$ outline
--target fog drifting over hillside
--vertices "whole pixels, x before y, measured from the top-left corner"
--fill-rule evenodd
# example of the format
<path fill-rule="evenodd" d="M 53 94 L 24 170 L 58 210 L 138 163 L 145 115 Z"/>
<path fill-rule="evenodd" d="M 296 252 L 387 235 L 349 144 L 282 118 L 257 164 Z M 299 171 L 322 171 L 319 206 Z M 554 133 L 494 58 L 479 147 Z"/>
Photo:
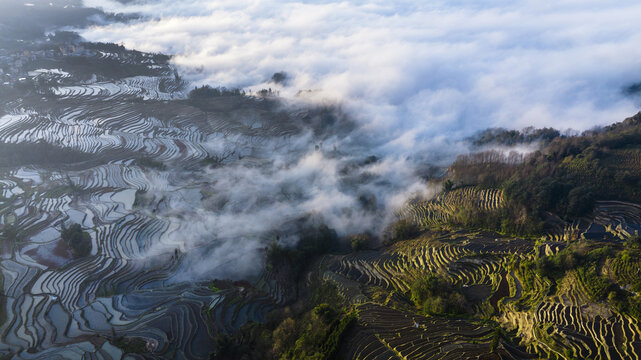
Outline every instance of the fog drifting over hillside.
<path fill-rule="evenodd" d="M 317 97 L 346 102 L 369 131 L 373 130 L 394 151 L 439 149 L 439 136 L 460 137 L 491 126 L 518 128 L 529 126 L 584 129 L 621 120 L 635 112 L 634 103 L 623 96 L 621 88 L 641 80 L 641 31 L 637 25 L 641 6 L 638 2 L 562 1 L 552 3 L 537 1 L 450 2 L 378 1 L 302 1 L 236 0 L 146 1 L 126 5 L 113 1 L 86 0 L 84 5 L 99 7 L 111 12 L 140 13 L 144 20 L 85 29 L 81 34 L 89 40 L 117 42 L 139 50 L 176 54 L 175 61 L 185 77 L 195 83 L 259 89 L 275 72 L 284 70 L 293 77 L 281 94 L 290 96 L 302 89 L 323 90 Z"/>
<path fill-rule="evenodd" d="M 297 143 L 303 147 L 286 147 L 287 161 L 280 161 L 277 151 L 271 156 L 277 161 L 260 169 L 241 164 L 219 169 L 206 176 L 216 180 L 215 192 L 233 200 L 218 201 L 224 206 L 195 210 L 194 221 L 182 228 L 195 240 L 186 240 L 181 236 L 159 252 L 172 251 L 176 242 L 189 241 L 183 246 L 191 258 L 186 273 L 190 278 L 211 274 L 234 277 L 256 272 L 259 262 L 255 250 L 265 246 L 256 237 L 304 213 L 315 214 L 343 235 L 360 231 L 380 231 L 397 206 L 414 194 L 433 194 L 419 175 L 426 164 L 446 164 L 468 148 L 460 140 L 479 130 L 492 127 L 522 128 L 528 126 L 581 130 L 618 121 L 636 112 L 635 100 L 625 95 L 622 89 L 641 80 L 641 31 L 636 25 L 641 6 L 633 1 L 618 2 L 615 6 L 593 1 L 561 1 L 551 5 L 538 1 L 495 1 L 487 6 L 465 1 L 418 3 L 410 1 L 208 1 L 202 0 L 129 2 L 86 0 L 85 5 L 116 13 L 139 14 L 141 19 L 123 23 L 114 23 L 79 30 L 88 41 L 116 42 L 136 50 L 174 54 L 173 62 L 191 86 L 204 84 L 248 89 L 274 88 L 293 108 L 297 102 L 336 103 L 356 122 L 356 131 Z M 373 154 L 379 160 L 344 175 L 340 170 Z M 359 197 L 363 195 L 376 197 L 377 211 L 359 211 Z M 272 73 L 284 71 L 290 77 L 284 85 L 269 83 Z M 182 219 L 183 207 L 178 205 L 179 214 L 167 213 L 169 218 Z M 327 141 L 320 153 L 313 150 L 318 141 Z M 301 90 L 314 90 L 302 96 L 295 95 Z M 227 263 L 244 264 L 229 269 Z M 330 156 L 332 146 L 340 151 Z M 222 259 L 212 265 L 211 258 Z"/>

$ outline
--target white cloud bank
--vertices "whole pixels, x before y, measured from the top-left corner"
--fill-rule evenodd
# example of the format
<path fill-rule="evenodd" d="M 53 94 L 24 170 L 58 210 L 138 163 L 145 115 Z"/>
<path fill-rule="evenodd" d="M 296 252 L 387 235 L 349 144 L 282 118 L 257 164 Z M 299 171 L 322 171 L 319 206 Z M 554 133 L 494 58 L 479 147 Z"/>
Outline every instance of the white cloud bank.
<path fill-rule="evenodd" d="M 305 153 L 297 153 L 297 160 L 276 154 L 272 165 L 260 167 L 240 163 L 203 171 L 198 175 L 209 196 L 202 201 L 185 201 L 166 193 L 171 203 L 170 209 L 156 214 L 180 226 L 160 243 L 154 243 L 145 255 L 171 253 L 178 247 L 188 256 L 177 275 L 176 280 L 220 277 L 225 278 L 246 278 L 260 273 L 263 264 L 261 250 L 280 234 L 282 244 L 293 245 L 298 241 L 298 233 L 293 223 L 309 215 L 311 222 L 326 224 L 342 235 L 364 232 L 379 233 L 390 221 L 394 211 L 410 197 L 419 196 L 426 198 L 433 195 L 433 190 L 414 176 L 413 165 L 391 159 L 358 166 L 346 171 L 346 165 L 353 159 L 328 156 L 321 151 L 313 151 Z M 371 200 L 370 207 L 361 203 L 361 196 Z M 363 179 L 367 175 L 369 181 Z"/>
<path fill-rule="evenodd" d="M 641 81 L 641 27 L 637 26 L 641 5 L 633 1 L 604 2 L 596 1 L 486 1 L 481 5 L 472 1 L 336 1 L 210 0 L 134 2 L 128 5 L 105 0 L 85 0 L 86 6 L 102 7 L 105 11 L 142 14 L 142 19 L 124 24 L 117 23 L 81 30 L 87 40 L 115 42 L 137 50 L 175 54 L 174 61 L 183 76 L 195 84 L 258 89 L 276 84 L 266 84 L 274 72 L 286 71 L 292 79 L 280 92 L 291 99 L 299 89 L 315 89 L 314 98 L 340 102 L 359 123 L 360 130 L 328 139 L 324 151 L 317 152 L 307 147 L 317 139 L 302 138 L 298 145 L 268 152 L 274 164 L 264 167 L 229 165 L 205 174 L 214 185 L 210 193 L 217 194 L 201 205 L 172 206 L 178 214 L 164 214 L 179 220 L 186 209 L 193 207 L 188 226 L 181 229 L 180 234 L 189 234 L 190 241 L 180 236 L 158 252 L 173 251 L 176 242 L 185 242 L 191 268 L 182 273 L 193 279 L 199 276 L 240 276 L 260 270 L 261 235 L 302 214 L 320 213 L 324 221 L 343 234 L 380 229 L 394 210 L 413 194 L 432 195 L 424 181 L 417 176 L 424 164 L 448 160 L 467 149 L 458 140 L 478 130 L 496 126 L 522 128 L 527 126 L 583 129 L 619 121 L 637 111 L 632 100 L 623 96 L 622 87 Z M 361 196 L 375 195 L 377 210 L 368 212 L 358 206 Z M 361 166 L 346 175 L 341 170 L 374 154 L 381 160 Z M 338 145 L 341 155 L 331 155 L 332 145 Z"/>
<path fill-rule="evenodd" d="M 460 137 L 490 126 L 521 128 L 529 125 L 581 129 L 618 121 L 636 112 L 633 102 L 622 95 L 622 87 L 641 80 L 641 28 L 637 25 L 641 7 L 637 1 L 606 2 L 593 0 L 537 1 L 439 1 L 421 2 L 400 0 L 349 1 L 202 0 L 180 1 L 158 0 L 124 5 L 115 1 L 85 0 L 84 4 L 115 12 L 143 14 L 141 20 L 125 24 L 114 24 L 86 29 L 80 33 L 89 40 L 118 42 L 139 50 L 176 54 L 174 61 L 190 81 L 197 83 L 258 89 L 274 72 L 284 70 L 294 78 L 282 93 L 292 94 L 301 89 L 322 89 L 322 97 L 343 101 L 356 113 L 366 128 L 374 131 L 389 148 L 401 152 L 435 142 L 441 136 Z"/>

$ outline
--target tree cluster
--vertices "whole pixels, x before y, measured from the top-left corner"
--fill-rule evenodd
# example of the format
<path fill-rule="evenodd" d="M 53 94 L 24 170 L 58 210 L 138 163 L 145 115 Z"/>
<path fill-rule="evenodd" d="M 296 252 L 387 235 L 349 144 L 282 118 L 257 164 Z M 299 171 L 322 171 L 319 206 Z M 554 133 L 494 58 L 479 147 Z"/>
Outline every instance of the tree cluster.
<path fill-rule="evenodd" d="M 218 336 L 215 350 L 210 358 L 217 359 L 234 360 L 238 359 L 255 360 L 278 359 L 331 359 L 336 357 L 344 335 L 356 321 L 356 314 L 343 307 L 343 300 L 337 291 L 336 287 L 330 283 L 314 279 L 309 285 L 310 296 L 293 306 L 273 311 L 268 315 L 265 323 L 249 323 L 244 326 L 236 333 Z"/>
<path fill-rule="evenodd" d="M 288 78 L 288 74 L 282 71 L 280 72 L 278 72 L 274 73 L 270 81 L 276 84 L 284 84 L 287 82 Z"/>
<path fill-rule="evenodd" d="M 200 87 L 196 87 L 188 93 L 188 97 L 191 99 L 202 99 L 218 97 L 225 96 L 244 96 L 245 92 L 240 89 L 228 89 L 224 87 L 212 87 L 208 85 L 205 85 Z"/>
<path fill-rule="evenodd" d="M 383 235 L 383 245 L 390 245 L 395 242 L 407 240 L 414 238 L 420 234 L 420 228 L 413 222 L 409 220 L 405 219 L 400 219 L 389 225 Z"/>
<path fill-rule="evenodd" d="M 312 258 L 326 253 L 339 248 L 339 239 L 336 231 L 323 224 L 319 226 L 310 226 L 303 229 L 300 233 L 299 240 L 295 247 L 285 247 L 274 241 L 267 249 L 265 255 L 266 268 L 271 271 L 279 272 L 290 277 L 293 282 L 297 281 L 299 276 Z"/>
<path fill-rule="evenodd" d="M 74 256 L 77 257 L 83 257 L 88 255 L 91 253 L 92 245 L 91 237 L 89 233 L 82 230 L 81 224 L 73 224 L 68 228 L 63 226 L 61 234 L 62 238 L 67 244 L 71 249 Z"/>
<path fill-rule="evenodd" d="M 320 360 L 333 358 L 336 354 L 344 333 L 352 326 L 356 319 L 355 313 L 347 313 L 341 309 L 337 309 L 326 303 L 321 303 L 299 319 L 287 318 L 274 330 L 274 353 L 280 359 L 316 359 Z"/>
<path fill-rule="evenodd" d="M 468 301 L 458 288 L 454 287 L 450 281 L 446 277 L 432 274 L 419 277 L 411 284 L 410 291 L 410 297 L 412 301 L 423 313 L 431 315 L 448 315 L 465 314 L 468 307 Z"/>
<path fill-rule="evenodd" d="M 474 146 L 491 145 L 513 146 L 518 144 L 531 143 L 537 141 L 541 141 L 546 143 L 561 136 L 560 132 L 558 130 L 551 128 L 536 129 L 532 127 L 528 127 L 520 131 L 516 130 L 510 130 L 503 128 L 493 128 L 487 129 L 469 138 Z"/>
<path fill-rule="evenodd" d="M 622 122 L 603 128 L 585 132 L 579 136 L 560 136 L 552 137 L 548 144 L 540 150 L 525 156 L 514 153 L 508 155 L 495 151 L 490 151 L 460 156 L 450 167 L 449 178 L 455 186 L 468 185 L 476 185 L 486 188 L 500 188 L 504 191 L 505 199 L 513 209 L 525 209 L 530 224 L 539 224 L 544 221 L 547 211 L 556 214 L 568 220 L 572 220 L 590 213 L 594 206 L 596 200 L 620 200 L 641 202 L 641 163 L 634 159 L 641 159 L 641 113 Z"/>

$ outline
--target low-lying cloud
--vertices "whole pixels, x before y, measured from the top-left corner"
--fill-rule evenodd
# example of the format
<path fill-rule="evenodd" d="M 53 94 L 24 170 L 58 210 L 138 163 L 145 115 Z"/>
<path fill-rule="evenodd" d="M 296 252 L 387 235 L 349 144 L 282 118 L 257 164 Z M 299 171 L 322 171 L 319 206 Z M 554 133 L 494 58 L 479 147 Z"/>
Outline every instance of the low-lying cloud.
<path fill-rule="evenodd" d="M 316 137 L 307 134 L 293 139 L 291 145 L 274 144 L 262 165 L 244 161 L 233 162 L 196 176 L 208 178 L 205 192 L 211 194 L 198 205 L 178 201 L 162 216 L 183 220 L 181 230 L 150 251 L 167 252 L 180 243 L 190 258 L 182 274 L 191 277 L 254 275 L 260 265 L 259 249 L 265 245 L 264 234 L 301 215 L 319 214 L 323 221 L 343 234 L 365 231 L 380 231 L 398 206 L 415 194 L 430 196 L 430 191 L 421 176 L 426 164 L 445 164 L 467 148 L 462 139 L 487 127 L 522 128 L 528 126 L 582 130 L 620 120 L 636 112 L 634 101 L 623 91 L 641 80 L 641 30 L 637 25 L 641 5 L 633 1 L 610 2 L 565 0 L 551 4 L 539 1 L 448 2 L 380 1 L 316 1 L 224 0 L 158 1 L 123 3 L 111 1 L 84 0 L 85 5 L 100 7 L 109 12 L 142 15 L 139 20 L 93 27 L 80 31 L 87 40 L 122 43 L 132 49 L 173 54 L 181 75 L 195 85 L 206 84 L 255 90 L 270 87 L 295 104 L 303 102 L 339 104 L 356 123 L 353 132 Z M 273 73 L 286 71 L 289 80 L 281 85 L 269 81 Z M 211 152 L 225 154 L 226 143 L 220 139 L 209 144 Z M 367 209 L 360 201 L 374 198 Z M 295 96 L 301 90 L 313 90 L 302 96 Z M 375 161 L 364 161 L 370 154 L 377 157 Z M 313 146 L 321 141 L 326 143 L 317 150 Z"/>
<path fill-rule="evenodd" d="M 143 14 L 142 20 L 87 29 L 81 32 L 86 39 L 122 43 L 131 48 L 175 54 L 174 60 L 188 79 L 196 83 L 258 89 L 264 85 L 274 72 L 284 70 L 293 78 L 280 95 L 291 95 L 302 89 L 320 90 L 320 97 L 345 102 L 366 126 L 401 151 L 423 146 L 439 136 L 459 137 L 490 126 L 517 128 L 530 126 L 584 129 L 617 121 L 635 112 L 634 103 L 623 96 L 621 89 L 641 80 L 641 31 L 637 26 L 641 5 L 634 1 L 603 2 L 565 0 L 552 4 L 539 1 L 448 2 L 378 1 L 259 1 L 253 0 L 215 1 L 195 0 L 178 2 L 162 0 L 125 5 L 112 1 L 85 0 L 85 5 L 101 7 L 108 11 Z"/>
<path fill-rule="evenodd" d="M 408 164 L 406 160 L 395 158 L 378 159 L 359 155 L 355 156 L 315 147 L 308 136 L 300 136 L 294 144 L 274 151 L 258 165 L 255 161 L 239 160 L 229 164 L 183 175 L 190 177 L 189 181 L 173 180 L 187 189 L 176 191 L 176 186 L 159 186 L 150 190 L 146 197 L 164 198 L 168 206 L 155 214 L 177 225 L 161 241 L 154 244 L 145 252 L 145 256 L 173 252 L 175 248 L 187 254 L 189 261 L 184 261 L 176 279 L 192 279 L 215 277 L 245 277 L 257 274 L 262 266 L 262 251 L 268 243 L 280 236 L 283 245 L 294 245 L 298 240 L 298 221 L 325 223 L 341 235 L 363 232 L 379 234 L 393 218 L 395 210 L 409 198 L 419 196 L 425 198 L 433 195 L 430 188 L 414 172 L 414 164 Z"/>

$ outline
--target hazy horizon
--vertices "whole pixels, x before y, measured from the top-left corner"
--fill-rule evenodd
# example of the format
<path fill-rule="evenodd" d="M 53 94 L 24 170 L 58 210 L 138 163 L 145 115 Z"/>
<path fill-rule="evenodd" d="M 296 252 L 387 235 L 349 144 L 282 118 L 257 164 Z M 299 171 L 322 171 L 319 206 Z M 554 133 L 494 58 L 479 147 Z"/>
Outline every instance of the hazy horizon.
<path fill-rule="evenodd" d="M 274 72 L 285 71 L 291 78 L 288 84 L 279 88 L 282 96 L 291 98 L 300 90 L 315 89 L 313 100 L 343 103 L 367 132 L 389 151 L 401 153 L 436 150 L 444 143 L 442 137 L 459 139 L 488 127 L 522 128 L 528 126 L 583 130 L 621 120 L 637 112 L 639 100 L 624 94 L 624 89 L 641 81 L 641 68 L 638 63 L 641 32 L 635 24 L 641 5 L 632 1 L 615 3 L 564 1 L 551 5 L 535 1 L 477 3 L 463 1 L 418 3 L 406 1 L 216 1 L 136 1 L 127 3 L 86 0 L 84 4 L 117 13 L 136 14 L 141 19 L 80 29 L 80 34 L 89 40 L 121 43 L 131 49 L 172 54 L 181 74 L 193 84 L 257 89 L 276 85 L 267 83 Z"/>

